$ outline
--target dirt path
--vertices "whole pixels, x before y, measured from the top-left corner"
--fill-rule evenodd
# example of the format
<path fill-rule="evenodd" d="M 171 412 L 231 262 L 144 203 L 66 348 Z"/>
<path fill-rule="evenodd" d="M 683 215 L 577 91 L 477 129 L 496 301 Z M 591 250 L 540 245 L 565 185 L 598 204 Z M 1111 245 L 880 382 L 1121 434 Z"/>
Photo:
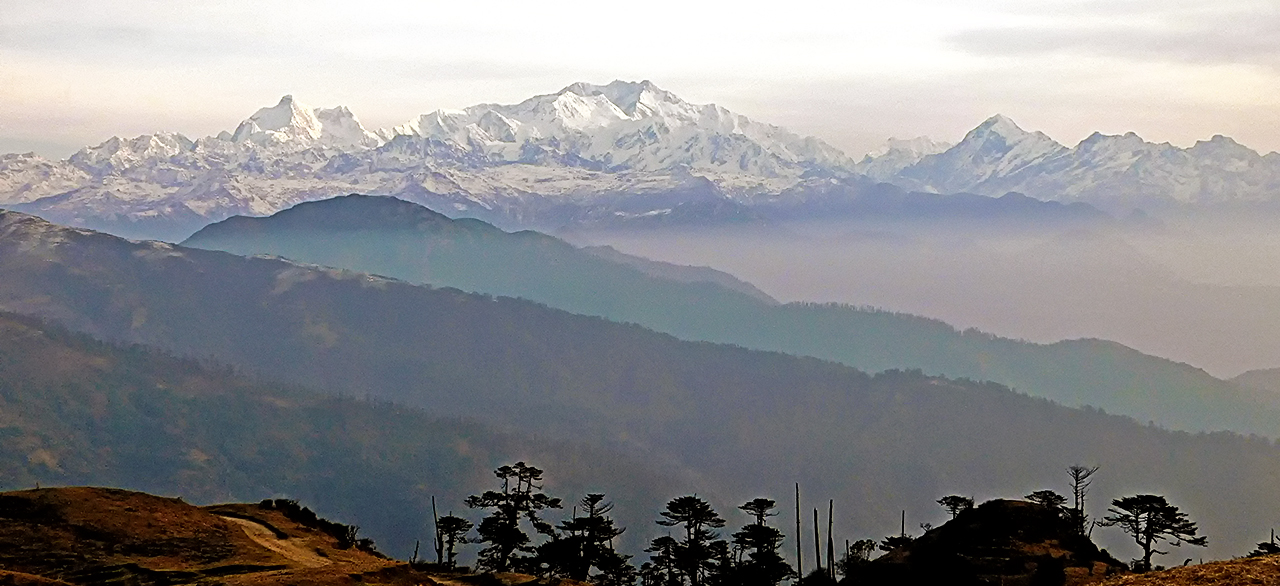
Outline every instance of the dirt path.
<path fill-rule="evenodd" d="M 324 558 L 296 543 L 292 540 L 278 538 L 273 531 L 261 524 L 250 520 L 232 517 L 219 516 L 223 519 L 239 525 L 252 540 L 266 548 L 304 567 L 311 568 L 329 565 L 332 561 Z"/>

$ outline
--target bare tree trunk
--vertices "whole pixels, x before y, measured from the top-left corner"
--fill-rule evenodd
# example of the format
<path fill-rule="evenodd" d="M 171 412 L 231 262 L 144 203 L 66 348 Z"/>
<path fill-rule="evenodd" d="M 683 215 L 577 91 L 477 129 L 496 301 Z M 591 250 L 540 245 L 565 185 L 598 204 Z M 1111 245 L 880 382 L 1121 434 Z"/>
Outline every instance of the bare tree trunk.
<path fill-rule="evenodd" d="M 828 573 L 833 582 L 835 579 L 835 569 L 833 533 L 833 512 L 834 500 L 830 498 L 829 502 L 828 521 L 827 544 Z"/>
<path fill-rule="evenodd" d="M 819 512 L 817 508 L 813 508 L 813 515 L 814 532 L 815 542 L 815 557 L 817 561 L 817 572 L 821 573 L 822 568 L 821 564 L 822 556 L 820 541 Z"/>
<path fill-rule="evenodd" d="M 435 497 L 432 495 L 433 524 L 434 528 L 434 537 L 433 544 L 436 554 L 438 565 L 443 563 L 444 546 L 441 533 L 438 524 L 438 513 L 437 511 Z"/>
<path fill-rule="evenodd" d="M 803 577 L 802 537 L 802 528 L 799 485 L 796 482 L 796 535 L 797 565 L 798 579 Z"/>

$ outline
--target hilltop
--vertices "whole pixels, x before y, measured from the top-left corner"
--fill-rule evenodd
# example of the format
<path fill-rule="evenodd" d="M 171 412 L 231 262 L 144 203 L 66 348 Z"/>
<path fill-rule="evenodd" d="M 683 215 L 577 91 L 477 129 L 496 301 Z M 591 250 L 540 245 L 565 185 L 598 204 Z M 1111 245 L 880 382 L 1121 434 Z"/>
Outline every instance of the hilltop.
<path fill-rule="evenodd" d="M 1097 586 L 1247 586 L 1280 584 L 1280 555 L 1264 556 L 1220 561 L 1175 568 L 1143 574 L 1114 577 Z"/>
<path fill-rule="evenodd" d="M 996 586 L 1006 584 L 1053 584 L 1071 586 L 1097 583 L 1113 575 L 1127 573 L 1127 568 L 1073 527 L 1060 510 L 1027 501 L 997 499 L 963 511 L 942 526 L 931 529 L 911 542 L 853 570 L 844 582 L 870 586 L 910 584 L 946 584 L 952 586 Z"/>
<path fill-rule="evenodd" d="M 256 504 L 226 504 L 198 507 L 177 499 L 111 488 L 75 487 L 38 489 L 0 493 L 0 583 L 40 586 L 122 583 L 155 585 L 217 582 L 227 586 L 309 584 L 320 585 L 361 583 L 370 585 L 541 584 L 532 576 L 479 576 L 462 573 L 422 570 L 381 555 L 368 541 L 352 543 L 343 533 L 349 527 L 318 518 L 292 501 L 266 501 Z"/>

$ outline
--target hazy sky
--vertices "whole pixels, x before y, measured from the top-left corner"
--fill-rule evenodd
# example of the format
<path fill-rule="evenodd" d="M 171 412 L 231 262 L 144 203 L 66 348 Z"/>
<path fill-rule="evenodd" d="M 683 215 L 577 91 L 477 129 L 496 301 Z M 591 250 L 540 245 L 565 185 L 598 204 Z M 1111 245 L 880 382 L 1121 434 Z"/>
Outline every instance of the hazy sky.
<path fill-rule="evenodd" d="M 924 0 L 750 3 L 651 0 L 643 2 L 426 2 L 346 1 L 0 0 L 0 152 L 33 150 L 58 157 L 110 136 L 169 130 L 200 137 L 228 128 L 287 92 L 314 106 L 348 105 L 370 128 L 397 124 L 423 112 L 484 102 L 514 102 L 579 81 L 649 80 L 695 103 L 715 102 L 740 113 L 820 137 L 857 157 L 890 136 L 928 135 L 951 141 L 997 111 L 1070 145 L 1091 133 L 1136 131 L 1147 139 L 1185 146 L 1221 132 L 1261 151 L 1280 150 L 1280 3 L 1275 0 Z"/>

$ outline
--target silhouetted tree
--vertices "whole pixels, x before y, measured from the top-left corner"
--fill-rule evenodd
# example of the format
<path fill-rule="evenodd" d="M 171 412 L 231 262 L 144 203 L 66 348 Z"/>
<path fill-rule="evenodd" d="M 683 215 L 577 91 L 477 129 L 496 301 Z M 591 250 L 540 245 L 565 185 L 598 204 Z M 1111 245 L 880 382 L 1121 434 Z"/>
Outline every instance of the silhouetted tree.
<path fill-rule="evenodd" d="M 740 509 L 752 515 L 757 525 L 766 525 L 766 521 L 768 517 L 776 516 L 778 513 L 772 511 L 776 508 L 776 503 L 774 500 L 765 498 L 756 498 L 740 506 Z"/>
<path fill-rule="evenodd" d="M 826 568 L 818 568 L 811 572 L 806 576 L 797 582 L 797 586 L 833 586 L 837 583 L 832 578 L 830 574 Z"/>
<path fill-rule="evenodd" d="M 746 553 L 747 559 L 737 564 L 730 582 L 743 585 L 765 585 L 772 586 L 793 575 L 794 571 L 778 552 L 784 537 L 781 531 L 766 524 L 768 517 L 774 516 L 775 501 L 769 499 L 757 498 L 738 507 L 752 516 L 755 522 L 747 525 L 732 535 L 733 543 L 737 551 Z"/>
<path fill-rule="evenodd" d="M 456 559 L 455 548 L 457 544 L 473 543 L 473 540 L 467 537 L 467 533 L 474 527 L 473 523 L 465 519 L 451 515 L 447 515 L 438 519 L 437 528 L 443 554 L 443 563 L 445 567 L 452 568 L 456 567 Z"/>
<path fill-rule="evenodd" d="M 1089 467 L 1078 465 L 1072 465 L 1067 470 L 1071 480 L 1071 489 L 1073 501 L 1073 507 L 1069 512 L 1070 519 L 1075 529 L 1080 535 L 1087 536 L 1089 532 L 1089 522 L 1085 507 L 1088 490 L 1091 484 L 1091 477 L 1101 468 L 1097 466 Z"/>
<path fill-rule="evenodd" d="M 974 502 L 972 498 L 955 495 L 950 495 L 942 498 L 937 501 L 940 505 L 944 507 L 954 520 L 959 513 L 973 508 Z"/>
<path fill-rule="evenodd" d="M 495 475 L 502 480 L 502 491 L 487 491 L 480 495 L 473 495 L 466 499 L 467 506 L 473 508 L 493 509 L 492 513 L 482 520 L 477 530 L 480 537 L 479 542 L 489 544 L 480 551 L 477 566 L 488 571 L 500 572 L 523 569 L 533 561 L 528 557 L 515 556 L 517 552 L 529 554 L 534 552 L 530 537 L 520 528 L 520 518 L 526 518 L 537 533 L 550 536 L 554 535 L 554 527 L 539 517 L 539 512 L 550 508 L 561 508 L 561 500 L 541 493 L 541 485 L 537 484 L 542 478 L 543 471 L 518 461 L 515 465 L 503 466 L 495 471 Z"/>
<path fill-rule="evenodd" d="M 634 582 L 635 571 L 628 563 L 629 557 L 617 553 L 612 546 L 612 540 L 622 534 L 626 529 L 616 527 L 608 515 L 614 504 L 604 501 L 604 494 L 592 493 L 581 499 L 582 514 L 559 524 L 560 532 L 554 539 L 539 547 L 539 558 L 557 574 L 561 574 L 574 580 L 585 581 L 589 578 L 595 583 L 629 584 Z M 595 576 L 589 575 L 592 567 L 599 571 Z"/>
<path fill-rule="evenodd" d="M 1141 571 L 1150 571 L 1152 554 L 1166 554 L 1154 548 L 1161 541 L 1170 540 L 1175 547 L 1183 543 L 1204 547 L 1207 543 L 1207 537 L 1197 536 L 1198 526 L 1175 506 L 1168 503 L 1163 496 L 1142 494 L 1113 500 L 1108 515 L 1099 523 L 1103 526 L 1118 526 L 1132 537 L 1142 550 L 1143 557 L 1134 569 Z"/>
<path fill-rule="evenodd" d="M 856 574 L 858 568 L 870 561 L 872 556 L 878 547 L 874 540 L 864 539 L 854 542 L 848 546 L 844 554 L 836 564 L 836 570 L 842 576 L 848 577 Z"/>
<path fill-rule="evenodd" d="M 1274 528 L 1271 532 L 1269 541 L 1258 543 L 1256 549 L 1247 554 L 1248 557 L 1256 557 L 1280 553 L 1280 546 L 1277 542 Z"/>
<path fill-rule="evenodd" d="M 1256 557 L 1280 553 L 1280 545 L 1269 541 L 1267 542 L 1259 542 L 1255 550 L 1251 551 L 1248 555 L 1248 557 Z"/>
<path fill-rule="evenodd" d="M 1029 501 L 1047 507 L 1056 511 L 1060 511 L 1064 509 L 1066 502 L 1066 498 L 1051 490 L 1046 489 L 1033 492 L 1023 497 Z"/>
<path fill-rule="evenodd" d="M 718 569 L 715 562 L 720 558 L 721 548 L 727 549 L 727 544 L 718 539 L 719 534 L 712 529 L 723 527 L 725 523 L 707 502 L 695 496 L 676 497 L 668 503 L 666 509 L 660 513 L 663 518 L 657 521 L 659 525 L 670 527 L 683 526 L 685 533 L 684 540 L 678 542 L 672 552 L 676 569 L 688 579 L 691 586 L 700 586 L 709 572 L 713 572 Z"/>
<path fill-rule="evenodd" d="M 651 554 L 650 561 L 641 566 L 640 577 L 644 586 L 680 586 L 683 582 L 679 569 L 677 565 L 677 551 L 679 544 L 675 539 L 669 536 L 661 536 L 651 541 L 650 546 L 644 550 Z"/>
<path fill-rule="evenodd" d="M 600 572 L 592 577 L 592 581 L 599 586 L 634 586 L 638 575 L 637 569 L 629 563 L 630 556 L 617 555 L 617 556 L 600 560 L 598 568 Z"/>
<path fill-rule="evenodd" d="M 898 535 L 896 536 L 890 536 L 881 541 L 878 546 L 881 551 L 889 552 L 910 545 L 915 539 L 907 535 Z"/>

